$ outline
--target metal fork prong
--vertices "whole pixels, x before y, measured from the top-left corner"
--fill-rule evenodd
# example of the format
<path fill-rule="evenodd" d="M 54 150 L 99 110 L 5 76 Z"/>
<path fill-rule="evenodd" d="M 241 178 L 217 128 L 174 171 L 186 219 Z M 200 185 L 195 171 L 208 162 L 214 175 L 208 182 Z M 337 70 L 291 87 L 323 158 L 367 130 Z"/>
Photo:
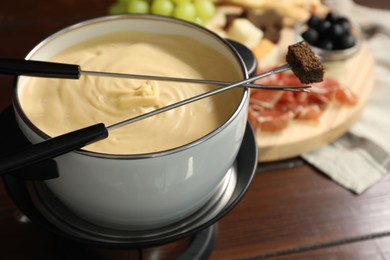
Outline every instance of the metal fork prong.
<path fill-rule="evenodd" d="M 262 89 L 279 90 L 302 89 L 309 89 L 313 87 L 309 85 L 294 86 L 282 85 L 271 85 L 253 84 L 247 84 L 245 85 L 251 88 L 258 89 Z"/>
<path fill-rule="evenodd" d="M 286 88 L 282 90 L 284 91 L 299 92 L 311 93 L 310 92 L 310 90 L 308 89 L 298 89 L 290 88 Z"/>

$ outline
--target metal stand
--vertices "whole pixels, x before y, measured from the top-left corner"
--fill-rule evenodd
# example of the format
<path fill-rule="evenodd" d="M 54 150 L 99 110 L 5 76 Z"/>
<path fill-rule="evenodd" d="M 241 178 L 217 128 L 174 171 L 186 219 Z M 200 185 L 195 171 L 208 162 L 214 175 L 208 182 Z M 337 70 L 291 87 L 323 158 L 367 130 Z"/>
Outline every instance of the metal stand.
<path fill-rule="evenodd" d="M 214 224 L 206 229 L 195 234 L 191 243 L 187 250 L 176 259 L 178 260 L 199 260 L 208 259 L 211 254 L 215 244 L 217 236 L 217 224 Z M 64 260 L 109 260 L 80 244 L 72 241 L 57 237 L 56 243 L 56 247 L 59 259 Z M 141 248 L 137 250 L 139 250 L 138 259 L 141 260 L 143 259 L 143 249 Z"/>

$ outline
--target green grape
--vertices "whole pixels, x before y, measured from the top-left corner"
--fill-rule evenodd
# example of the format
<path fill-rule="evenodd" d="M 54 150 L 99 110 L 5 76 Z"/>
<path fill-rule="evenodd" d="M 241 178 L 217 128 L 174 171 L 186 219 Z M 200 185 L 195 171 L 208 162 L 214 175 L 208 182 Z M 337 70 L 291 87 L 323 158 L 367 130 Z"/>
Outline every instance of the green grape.
<path fill-rule="evenodd" d="M 198 17 L 204 21 L 208 21 L 211 17 L 212 18 L 216 11 L 215 5 L 210 1 L 212 0 L 194 0 L 194 5 L 196 9 L 197 15 Z"/>
<path fill-rule="evenodd" d="M 117 3 L 124 4 L 124 5 L 128 5 L 131 0 L 118 0 Z"/>
<path fill-rule="evenodd" d="M 171 16 L 173 13 L 174 7 L 175 7 L 171 0 L 153 0 L 152 4 L 151 5 L 151 13 L 153 14 L 160 15 Z"/>
<path fill-rule="evenodd" d="M 176 5 L 177 5 L 181 3 L 188 3 L 192 1 L 190 0 L 170 0 Z"/>
<path fill-rule="evenodd" d="M 110 15 L 123 14 L 127 12 L 127 10 L 126 5 L 123 4 L 119 2 L 113 4 L 109 7 L 108 12 Z"/>
<path fill-rule="evenodd" d="M 145 13 L 143 14 L 149 13 L 149 5 L 148 1 L 142 0 L 130 0 L 127 6 L 127 12 L 130 13 Z"/>
<path fill-rule="evenodd" d="M 205 21 L 200 18 L 201 17 L 196 17 L 194 21 L 196 24 L 203 26 L 205 26 Z"/>
<path fill-rule="evenodd" d="M 175 18 L 182 19 L 187 21 L 194 22 L 196 17 L 196 11 L 195 7 L 192 3 L 188 2 L 182 2 L 178 4 L 177 4 L 175 9 L 173 15 Z"/>

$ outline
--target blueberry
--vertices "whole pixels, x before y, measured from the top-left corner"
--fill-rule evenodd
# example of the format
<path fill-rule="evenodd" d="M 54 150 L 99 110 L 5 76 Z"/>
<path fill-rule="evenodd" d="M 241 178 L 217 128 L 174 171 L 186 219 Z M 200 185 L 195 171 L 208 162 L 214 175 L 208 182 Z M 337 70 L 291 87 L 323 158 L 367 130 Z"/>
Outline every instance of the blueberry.
<path fill-rule="evenodd" d="M 345 32 L 344 27 L 343 29 L 342 25 L 335 23 L 336 24 L 332 24 L 332 25 L 329 29 L 329 37 L 334 41 L 342 37 Z"/>
<path fill-rule="evenodd" d="M 309 28 L 309 29 L 305 31 L 302 35 L 303 39 L 309 43 L 313 45 L 315 45 L 319 37 L 318 32 L 315 30 L 311 28 Z"/>
<path fill-rule="evenodd" d="M 321 35 L 327 34 L 329 29 L 330 29 L 331 25 L 332 25 L 330 21 L 324 20 L 325 21 L 320 21 L 317 25 L 315 29 L 317 30 L 317 32 Z"/>
<path fill-rule="evenodd" d="M 321 23 L 321 19 L 320 17 L 316 15 L 313 15 L 308 19 L 307 24 L 310 28 L 316 28 L 316 26 L 317 26 L 320 21 Z"/>
<path fill-rule="evenodd" d="M 352 47 L 356 44 L 356 40 L 354 36 L 350 34 L 345 34 L 347 35 L 344 35 L 338 40 L 336 46 L 335 44 L 335 48 L 340 49 L 344 49 Z"/>
<path fill-rule="evenodd" d="M 345 17 L 341 17 L 337 19 L 335 23 L 341 25 L 344 30 L 344 32 L 349 32 L 351 29 L 350 20 Z"/>
<path fill-rule="evenodd" d="M 336 21 L 338 18 L 337 14 L 333 12 L 330 12 L 326 15 L 325 20 L 326 20 L 332 23 L 336 22 Z"/>
<path fill-rule="evenodd" d="M 334 45 L 331 39 L 327 38 L 323 38 L 325 39 L 320 39 L 318 42 L 317 46 L 323 49 L 328 50 L 333 50 L 334 46 Z"/>

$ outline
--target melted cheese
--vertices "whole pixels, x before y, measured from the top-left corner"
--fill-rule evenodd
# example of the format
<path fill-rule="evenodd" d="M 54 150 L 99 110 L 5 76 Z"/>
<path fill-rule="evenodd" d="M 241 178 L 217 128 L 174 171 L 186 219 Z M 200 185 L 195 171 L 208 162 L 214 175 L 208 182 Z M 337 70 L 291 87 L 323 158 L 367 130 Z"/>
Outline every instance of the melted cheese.
<path fill-rule="evenodd" d="M 21 105 L 28 117 L 37 127 L 50 136 L 55 136 L 101 122 L 107 126 L 213 89 L 218 86 L 209 85 L 119 78 L 82 75 L 78 80 L 66 79 L 31 78 L 20 95 Z M 118 32 L 96 38 L 74 46 L 59 53 L 51 59 L 57 62 L 77 64 L 84 70 L 151 75 L 231 81 L 241 80 L 241 75 L 223 55 L 192 39 L 181 36 L 166 36 L 141 32 Z M 225 122 L 237 108 L 243 92 L 241 88 L 230 90 L 110 131 L 108 138 L 84 147 L 85 150 L 113 154 L 136 154 L 156 152 L 173 148 L 189 143 L 211 132 Z"/>

